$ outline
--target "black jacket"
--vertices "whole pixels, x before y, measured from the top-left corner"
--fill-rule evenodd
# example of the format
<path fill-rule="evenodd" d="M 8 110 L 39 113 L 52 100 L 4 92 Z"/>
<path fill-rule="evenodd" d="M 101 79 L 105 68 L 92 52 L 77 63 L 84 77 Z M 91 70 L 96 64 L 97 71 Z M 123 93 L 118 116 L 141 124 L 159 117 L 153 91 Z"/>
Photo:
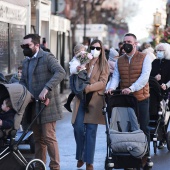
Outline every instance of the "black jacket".
<path fill-rule="evenodd" d="M 169 72 L 170 66 L 170 60 L 165 59 L 159 60 L 161 59 L 155 59 L 152 63 L 152 69 L 150 75 L 150 76 L 154 77 L 158 74 L 162 75 L 161 76 L 161 80 L 157 82 L 160 84 L 158 85 L 162 85 L 162 83 L 166 84 L 169 80 L 170 82 L 170 70 Z M 162 98 L 164 96 L 165 98 L 168 97 L 168 92 L 170 91 L 170 87 L 168 90 L 163 90 L 161 89 Z"/>
<path fill-rule="evenodd" d="M 9 129 L 13 127 L 14 125 L 14 116 L 16 112 L 12 109 L 8 110 L 10 111 L 0 113 L 0 118 L 2 121 L 2 126 L 0 126 L 1 129 Z"/>
<path fill-rule="evenodd" d="M 89 83 L 90 85 L 89 80 L 89 79 L 87 75 L 87 71 L 85 70 L 80 71 L 78 74 L 72 74 L 70 77 L 70 87 L 74 94 L 81 100 L 83 99 L 84 94 L 84 90 Z"/>
<path fill-rule="evenodd" d="M 158 81 L 161 86 L 162 83 L 166 84 L 170 79 L 170 70 L 169 72 L 170 66 L 170 60 L 165 59 L 159 60 L 161 59 L 155 59 L 152 63 L 152 68 L 150 76 L 154 77 L 158 74 L 162 75 L 161 76 L 161 80 L 159 81 Z"/>

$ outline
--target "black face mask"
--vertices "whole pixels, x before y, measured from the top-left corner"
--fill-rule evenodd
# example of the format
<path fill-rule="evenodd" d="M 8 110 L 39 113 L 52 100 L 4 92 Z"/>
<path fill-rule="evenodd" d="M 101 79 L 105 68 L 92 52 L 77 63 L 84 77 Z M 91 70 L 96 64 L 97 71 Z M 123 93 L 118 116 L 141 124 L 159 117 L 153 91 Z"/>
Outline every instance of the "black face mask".
<path fill-rule="evenodd" d="M 131 53 L 133 49 L 133 48 L 132 44 L 125 44 L 124 43 L 123 48 L 126 53 Z"/>
<path fill-rule="evenodd" d="M 31 51 L 33 50 L 29 48 L 24 48 L 23 51 L 24 56 L 28 56 L 28 57 L 32 58 L 35 53 L 36 52 Z"/>

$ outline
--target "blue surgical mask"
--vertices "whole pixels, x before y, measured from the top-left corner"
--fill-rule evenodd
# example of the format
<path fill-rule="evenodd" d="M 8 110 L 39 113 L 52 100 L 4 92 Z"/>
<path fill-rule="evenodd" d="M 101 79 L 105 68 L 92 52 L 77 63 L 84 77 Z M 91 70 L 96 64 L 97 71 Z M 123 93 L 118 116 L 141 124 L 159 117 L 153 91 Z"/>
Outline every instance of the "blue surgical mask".
<path fill-rule="evenodd" d="M 157 51 L 157 55 L 156 53 L 158 59 L 163 59 L 164 57 L 164 51 Z"/>

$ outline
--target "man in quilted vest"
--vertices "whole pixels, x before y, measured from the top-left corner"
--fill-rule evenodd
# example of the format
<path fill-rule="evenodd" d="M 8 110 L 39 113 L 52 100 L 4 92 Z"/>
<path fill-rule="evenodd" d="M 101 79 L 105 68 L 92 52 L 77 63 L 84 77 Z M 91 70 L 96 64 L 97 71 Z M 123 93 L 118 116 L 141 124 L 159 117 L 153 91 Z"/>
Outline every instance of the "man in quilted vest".
<path fill-rule="evenodd" d="M 138 102 L 139 110 L 139 119 L 140 129 L 143 130 L 147 137 L 148 141 L 149 144 L 150 142 L 150 133 L 148 128 L 149 120 L 149 86 L 148 82 L 151 70 L 151 62 L 150 57 L 146 54 L 142 53 L 137 50 L 137 39 L 135 35 L 130 33 L 126 33 L 124 37 L 123 42 L 123 48 L 126 53 L 120 57 L 117 61 L 115 65 L 115 69 L 111 79 L 110 86 L 106 89 L 106 93 L 110 93 L 118 87 L 120 81 L 120 88 L 122 89 L 122 93 L 125 94 L 133 93 L 133 95 L 137 98 Z"/>

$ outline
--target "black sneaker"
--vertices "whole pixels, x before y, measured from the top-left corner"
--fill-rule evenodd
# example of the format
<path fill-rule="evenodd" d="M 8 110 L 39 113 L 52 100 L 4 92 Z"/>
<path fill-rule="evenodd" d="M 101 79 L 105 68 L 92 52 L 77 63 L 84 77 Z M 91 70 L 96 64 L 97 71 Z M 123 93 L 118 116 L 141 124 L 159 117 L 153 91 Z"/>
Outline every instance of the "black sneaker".
<path fill-rule="evenodd" d="M 70 107 L 70 104 L 69 106 L 66 102 L 66 104 L 64 104 L 64 106 L 69 112 L 73 112 L 72 111 Z"/>

